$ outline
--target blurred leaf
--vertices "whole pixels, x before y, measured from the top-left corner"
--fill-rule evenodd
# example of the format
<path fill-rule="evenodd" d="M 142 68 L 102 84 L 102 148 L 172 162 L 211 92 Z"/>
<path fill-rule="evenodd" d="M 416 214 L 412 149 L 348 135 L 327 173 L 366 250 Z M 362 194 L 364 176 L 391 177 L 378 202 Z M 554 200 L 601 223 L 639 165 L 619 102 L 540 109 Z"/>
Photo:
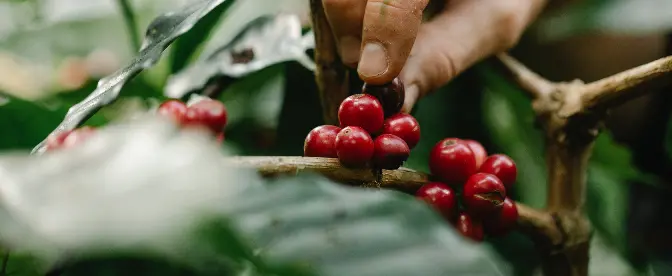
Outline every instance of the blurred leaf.
<path fill-rule="evenodd" d="M 200 91 L 207 85 L 224 77 L 240 78 L 278 63 L 295 60 L 312 69 L 314 65 L 313 61 L 305 54 L 305 50 L 311 46 L 302 35 L 301 25 L 297 16 L 291 15 L 280 15 L 263 17 L 250 22 L 236 37 L 219 48 L 213 53 L 202 58 L 197 62 L 171 77 L 168 81 L 165 91 L 165 95 L 171 98 L 184 98 L 188 93 Z"/>
<path fill-rule="evenodd" d="M 140 118 L 136 121 L 107 127 L 78 147 L 37 157 L 23 153 L 0 157 L 0 176 L 8 181 L 0 182 L 0 228 L 2 243 L 18 251 L 30 253 L 49 263 L 67 258 L 71 262 L 101 255 L 123 253 L 127 256 L 153 256 L 169 261 L 172 267 L 192 267 L 201 275 L 222 275 L 224 271 L 248 271 L 249 275 L 296 275 L 291 268 L 309 269 L 321 275 L 509 275 L 499 267 L 500 263 L 485 247 L 471 242 L 460 235 L 426 204 L 402 193 L 342 186 L 320 177 L 306 175 L 267 182 L 259 178 L 255 172 L 227 166 L 218 147 L 205 132 L 179 131 L 168 122 Z M 166 273 L 166 265 L 152 266 L 143 275 Z M 88 271 L 83 275 L 102 275 L 100 270 Z M 133 263 L 117 259 L 116 265 Z M 109 263 L 96 269 L 113 266 Z"/>
<path fill-rule="evenodd" d="M 67 113 L 67 107 L 60 105 L 54 108 L 49 105 L 25 101 L 20 99 L 12 98 L 5 104 L 0 106 L 0 128 L 3 129 L 0 139 L 0 150 L 19 149 L 29 149 L 46 137 L 49 133 L 51 128 L 59 123 L 60 119 Z M 95 115 L 86 123 L 92 125 L 102 125 L 108 121 L 101 115 Z"/>
<path fill-rule="evenodd" d="M 672 2 L 655 0 L 586 0 L 582 1 L 573 1 L 577 3 L 568 7 L 550 14 L 539 22 L 537 27 L 541 38 L 548 40 L 557 40 L 586 32 L 595 32 L 637 35 L 651 33 L 663 33 L 672 30 Z"/>
<path fill-rule="evenodd" d="M 178 37 L 185 33 L 204 16 L 227 0 L 208 0 L 191 4 L 179 11 L 172 13 L 168 13 L 158 17 L 151 23 L 147 30 L 145 40 L 139 54 L 133 59 L 129 65 L 113 74 L 101 80 L 97 89 L 92 92 L 86 99 L 72 107 L 67 114 L 66 117 L 56 129 L 55 132 L 74 129 L 76 127 L 102 107 L 111 103 L 116 99 L 123 85 L 141 71 L 155 64 L 161 56 L 164 49 Z M 44 141 L 35 148 L 35 151 L 40 152 L 44 150 Z"/>
<path fill-rule="evenodd" d="M 592 238 L 590 246 L 590 253 L 589 274 L 592 275 L 626 276 L 639 275 L 651 275 L 649 274 L 642 273 L 632 268 L 632 266 L 616 251 L 608 244 L 600 234 L 595 234 Z"/>
<path fill-rule="evenodd" d="M 183 69 L 194 55 L 196 54 L 197 50 L 206 40 L 221 19 L 222 15 L 226 13 L 230 6 L 237 1 L 229 0 L 218 6 L 206 15 L 197 23 L 192 27 L 190 31 L 186 33 L 176 40 L 172 47 L 170 54 L 171 56 L 171 72 L 175 73 Z"/>
<path fill-rule="evenodd" d="M 544 156 L 542 133 L 534 127 L 535 116 L 528 98 L 507 80 L 486 64 L 482 64 L 476 68 L 483 78 L 487 87 L 484 98 L 483 107 L 484 116 L 492 141 L 506 154 L 512 157 L 516 162 L 519 174 L 515 188 L 515 192 L 520 201 L 537 208 L 542 208 L 546 205 L 547 181 L 547 175 Z"/>

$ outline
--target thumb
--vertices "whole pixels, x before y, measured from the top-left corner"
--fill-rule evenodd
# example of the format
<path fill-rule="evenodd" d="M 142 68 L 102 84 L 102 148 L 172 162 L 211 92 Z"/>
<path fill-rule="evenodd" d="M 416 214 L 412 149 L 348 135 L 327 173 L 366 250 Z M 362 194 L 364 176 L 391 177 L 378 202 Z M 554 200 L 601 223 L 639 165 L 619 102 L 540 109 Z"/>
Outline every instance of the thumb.
<path fill-rule="evenodd" d="M 360 78 L 367 83 L 380 85 L 392 81 L 401 71 L 412 48 L 422 21 L 423 11 L 430 0 L 367 0 L 363 21 L 361 58 L 359 62 L 358 71 Z"/>
<path fill-rule="evenodd" d="M 515 45 L 527 25 L 540 11 L 546 0 L 485 1 L 480 1 L 450 1 L 443 12 L 432 20 L 421 27 L 410 55 L 400 76 L 406 87 L 406 97 L 402 111 L 410 112 L 417 100 L 429 92 L 443 85 L 477 62 L 493 54 L 506 50 Z"/>

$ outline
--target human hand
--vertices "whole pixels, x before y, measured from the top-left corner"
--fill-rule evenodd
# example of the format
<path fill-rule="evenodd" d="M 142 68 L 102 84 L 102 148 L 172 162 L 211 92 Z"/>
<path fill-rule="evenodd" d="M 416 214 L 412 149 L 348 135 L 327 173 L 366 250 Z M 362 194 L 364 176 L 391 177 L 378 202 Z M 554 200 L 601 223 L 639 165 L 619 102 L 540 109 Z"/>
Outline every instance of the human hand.
<path fill-rule="evenodd" d="M 360 78 L 368 84 L 384 84 L 399 76 L 406 86 L 406 97 L 402 111 L 409 112 L 420 97 L 441 86 L 478 61 L 488 56 L 508 49 L 515 45 L 528 24 L 534 19 L 546 4 L 547 0 L 446 0 L 445 8 L 429 22 L 422 22 L 423 12 L 430 0 L 322 0 L 326 14 L 337 42 L 342 61 L 348 66 L 357 68 Z"/>

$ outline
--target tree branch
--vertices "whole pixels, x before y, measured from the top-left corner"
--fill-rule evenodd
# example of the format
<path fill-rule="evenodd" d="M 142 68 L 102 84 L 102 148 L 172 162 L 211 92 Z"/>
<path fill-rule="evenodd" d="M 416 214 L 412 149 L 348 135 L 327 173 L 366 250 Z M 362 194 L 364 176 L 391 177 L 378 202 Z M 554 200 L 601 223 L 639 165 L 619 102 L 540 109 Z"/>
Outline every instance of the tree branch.
<path fill-rule="evenodd" d="M 378 174 L 372 169 L 354 169 L 343 167 L 336 158 L 302 157 L 291 156 L 283 157 L 270 156 L 268 157 L 231 157 L 224 160 L 226 165 L 244 168 L 256 169 L 262 176 L 271 177 L 281 175 L 292 175 L 304 171 L 308 171 L 318 173 L 337 182 L 354 185 L 367 186 L 372 186 L 402 190 L 412 193 L 422 186 L 430 181 L 429 175 L 406 168 L 394 170 L 383 170 L 382 174 Z M 531 236 L 536 240 L 541 239 L 553 245 L 560 244 L 565 236 L 562 229 L 558 228 L 552 214 L 532 208 L 516 202 L 519 213 L 519 225 L 522 232 Z"/>
<path fill-rule="evenodd" d="M 668 84 L 672 82 L 672 56 L 668 56 L 614 75 L 588 84 L 580 88 L 581 98 L 584 109 L 604 109 L 616 106 L 636 97 L 653 90 L 651 86 Z"/>
<path fill-rule="evenodd" d="M 533 99 L 537 99 L 542 98 L 548 95 L 556 89 L 556 85 L 552 82 L 540 76 L 509 55 L 504 53 L 496 55 L 497 64 L 503 72 L 507 73 L 507 76 L 513 80 Z"/>
<path fill-rule="evenodd" d="M 311 11 L 313 28 L 315 36 L 315 58 L 316 68 L 315 72 L 317 85 L 318 85 L 325 124 L 338 124 L 338 109 L 341 103 L 349 94 L 349 81 L 346 67 L 341 61 L 336 47 L 336 43 L 322 5 L 322 0 L 310 0 Z"/>

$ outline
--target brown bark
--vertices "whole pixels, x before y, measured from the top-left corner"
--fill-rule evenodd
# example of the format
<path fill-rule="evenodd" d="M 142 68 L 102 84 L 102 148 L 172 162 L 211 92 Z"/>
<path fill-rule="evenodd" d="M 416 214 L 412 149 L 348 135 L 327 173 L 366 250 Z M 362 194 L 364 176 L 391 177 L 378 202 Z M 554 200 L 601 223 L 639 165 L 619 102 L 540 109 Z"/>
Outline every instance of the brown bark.
<path fill-rule="evenodd" d="M 315 73 L 322 107 L 325 124 L 338 125 L 338 118 L 337 114 L 340 104 L 349 94 L 349 89 L 347 69 L 340 59 L 336 45 L 335 40 L 325 14 L 321 0 L 310 0 L 311 15 L 315 39 L 315 52 L 314 57 L 316 65 Z"/>

